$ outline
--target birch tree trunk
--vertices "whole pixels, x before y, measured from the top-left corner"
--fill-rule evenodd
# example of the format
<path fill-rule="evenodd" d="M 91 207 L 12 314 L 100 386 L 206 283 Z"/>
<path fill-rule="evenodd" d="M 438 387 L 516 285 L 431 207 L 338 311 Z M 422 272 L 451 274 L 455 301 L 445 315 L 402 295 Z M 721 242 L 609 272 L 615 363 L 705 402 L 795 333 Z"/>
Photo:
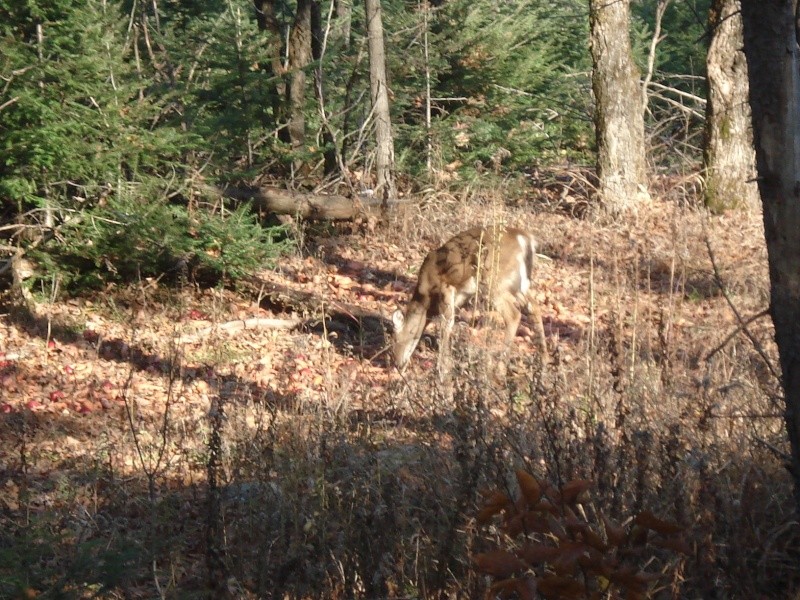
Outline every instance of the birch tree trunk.
<path fill-rule="evenodd" d="M 707 97 L 704 154 L 705 186 L 705 205 L 715 213 L 740 206 L 756 207 L 758 200 L 758 190 L 755 178 L 755 165 L 750 108 L 747 102 L 748 92 L 747 63 L 743 52 L 742 22 L 739 0 L 713 0 L 709 15 L 709 30 L 712 36 L 707 56 Z"/>
<path fill-rule="evenodd" d="M 791 461 L 789 468 L 794 480 L 796 509 L 800 512 L 800 267 L 800 186 L 797 179 L 800 174 L 800 57 L 796 22 L 797 0 L 742 0 L 742 14 L 744 29 L 744 50 L 747 60 L 759 189 L 762 198 L 771 287 L 770 313 L 772 317 L 782 370 L 782 381 L 785 398 L 785 422 L 790 443 Z"/>
<path fill-rule="evenodd" d="M 371 98 L 375 125 L 376 147 L 376 194 L 387 200 L 397 198 L 394 179 L 394 150 L 390 115 L 382 21 L 380 0 L 365 0 L 365 6 L 367 25 Z"/>
<path fill-rule="evenodd" d="M 648 200 L 644 137 L 644 115 L 640 75 L 633 59 L 629 35 L 630 17 L 630 0 L 590 0 L 590 50 L 593 62 L 592 83 L 595 100 L 595 122 L 598 157 L 597 164 L 600 196 L 607 210 L 614 214 L 634 212 L 641 202 Z"/>

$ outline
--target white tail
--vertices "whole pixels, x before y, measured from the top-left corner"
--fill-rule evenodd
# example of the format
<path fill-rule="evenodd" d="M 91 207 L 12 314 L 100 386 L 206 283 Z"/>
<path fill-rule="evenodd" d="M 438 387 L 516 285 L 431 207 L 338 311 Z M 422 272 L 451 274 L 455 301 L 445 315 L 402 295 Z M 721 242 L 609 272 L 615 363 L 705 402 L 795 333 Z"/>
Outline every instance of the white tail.
<path fill-rule="evenodd" d="M 521 318 L 521 309 L 530 309 L 535 319 L 539 345 L 544 350 L 544 333 L 539 312 L 528 296 L 536 253 L 536 242 L 529 232 L 519 229 L 474 228 L 456 235 L 439 248 L 429 253 L 423 262 L 413 294 L 404 313 L 398 309 L 393 315 L 394 332 L 393 353 L 396 366 L 401 369 L 405 367 L 418 343 L 428 322 L 439 315 L 443 320 L 441 347 L 447 349 L 457 309 L 468 299 L 479 293 L 499 313 L 505 325 L 506 345 L 510 344 L 515 337 Z"/>

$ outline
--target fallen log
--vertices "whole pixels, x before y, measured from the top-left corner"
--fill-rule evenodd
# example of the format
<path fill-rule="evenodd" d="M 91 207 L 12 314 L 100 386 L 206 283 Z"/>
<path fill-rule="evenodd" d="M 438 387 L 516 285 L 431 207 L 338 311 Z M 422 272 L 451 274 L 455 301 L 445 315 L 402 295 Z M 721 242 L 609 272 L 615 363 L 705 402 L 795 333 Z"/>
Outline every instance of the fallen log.
<path fill-rule="evenodd" d="M 353 220 L 359 217 L 382 212 L 385 208 L 393 206 L 397 201 L 386 204 L 379 198 L 365 194 L 352 198 L 335 194 L 318 194 L 294 191 L 272 186 L 248 187 L 223 185 L 219 186 L 203 185 L 200 191 L 206 194 L 224 197 L 243 202 L 250 201 L 256 210 L 281 215 L 290 215 L 309 220 Z"/>
<path fill-rule="evenodd" d="M 224 332 L 229 334 L 245 330 L 264 329 L 293 329 L 303 322 L 299 319 L 256 318 L 255 318 L 236 320 L 209 326 L 201 329 L 190 334 L 185 334 L 178 339 L 178 343 L 192 343 L 200 340 L 215 332 Z"/>

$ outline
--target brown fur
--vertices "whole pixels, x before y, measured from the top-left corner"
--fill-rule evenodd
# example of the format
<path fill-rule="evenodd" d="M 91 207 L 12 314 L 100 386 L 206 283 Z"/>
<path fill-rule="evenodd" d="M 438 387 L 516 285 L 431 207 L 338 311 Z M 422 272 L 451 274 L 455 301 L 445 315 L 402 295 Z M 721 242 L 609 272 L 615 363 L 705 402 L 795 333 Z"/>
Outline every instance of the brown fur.
<path fill-rule="evenodd" d="M 499 229 L 474 228 L 458 234 L 437 249 L 429 253 L 423 262 L 413 294 L 404 314 L 397 310 L 394 316 L 395 329 L 393 349 L 395 363 L 400 369 L 406 365 L 430 319 L 442 316 L 444 323 L 442 334 L 442 348 L 447 347 L 457 308 L 476 293 L 488 300 L 492 308 L 497 311 L 505 324 L 507 346 L 513 341 L 521 318 L 521 310 L 532 307 L 529 294 L 535 259 L 535 242 L 528 232 L 517 228 Z M 543 331 L 538 311 L 534 310 L 542 340 L 543 345 Z"/>

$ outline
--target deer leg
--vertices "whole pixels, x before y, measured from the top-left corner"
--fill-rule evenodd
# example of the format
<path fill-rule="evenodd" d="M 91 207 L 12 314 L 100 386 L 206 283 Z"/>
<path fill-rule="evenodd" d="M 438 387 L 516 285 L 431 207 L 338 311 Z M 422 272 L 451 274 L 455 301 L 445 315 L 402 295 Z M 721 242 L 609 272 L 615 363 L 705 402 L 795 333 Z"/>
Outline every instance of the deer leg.
<path fill-rule="evenodd" d="M 443 377 L 444 373 L 449 370 L 449 363 L 451 336 L 454 325 L 456 312 L 457 308 L 456 303 L 456 289 L 451 286 L 446 286 L 442 291 L 441 318 L 441 324 L 440 343 L 438 364 L 440 377 Z"/>
<path fill-rule="evenodd" d="M 533 322 L 534 334 L 535 332 L 537 346 L 541 353 L 543 362 L 547 362 L 548 352 L 545 333 L 543 325 L 543 321 L 537 304 L 534 301 L 529 308 L 531 318 Z"/>
<path fill-rule="evenodd" d="M 521 305 L 525 307 L 525 312 L 530 316 L 534 332 L 536 344 L 542 358 L 543 363 L 548 363 L 548 352 L 545 333 L 541 314 L 538 303 L 532 296 L 530 290 L 525 296 L 525 302 Z"/>
<path fill-rule="evenodd" d="M 496 307 L 505 325 L 505 345 L 507 349 L 512 343 L 516 335 L 521 318 L 521 312 L 518 307 L 516 299 L 512 294 L 504 293 L 499 296 L 495 302 Z"/>
<path fill-rule="evenodd" d="M 501 351 L 495 356 L 491 358 L 493 377 L 496 381 L 503 381 L 506 376 L 508 367 L 507 362 L 510 349 L 516 335 L 521 318 L 521 313 L 518 307 L 518 303 L 514 294 L 507 292 L 501 292 L 492 300 L 492 306 L 495 322 L 502 320 L 505 326 L 505 330 L 504 343 Z"/>

